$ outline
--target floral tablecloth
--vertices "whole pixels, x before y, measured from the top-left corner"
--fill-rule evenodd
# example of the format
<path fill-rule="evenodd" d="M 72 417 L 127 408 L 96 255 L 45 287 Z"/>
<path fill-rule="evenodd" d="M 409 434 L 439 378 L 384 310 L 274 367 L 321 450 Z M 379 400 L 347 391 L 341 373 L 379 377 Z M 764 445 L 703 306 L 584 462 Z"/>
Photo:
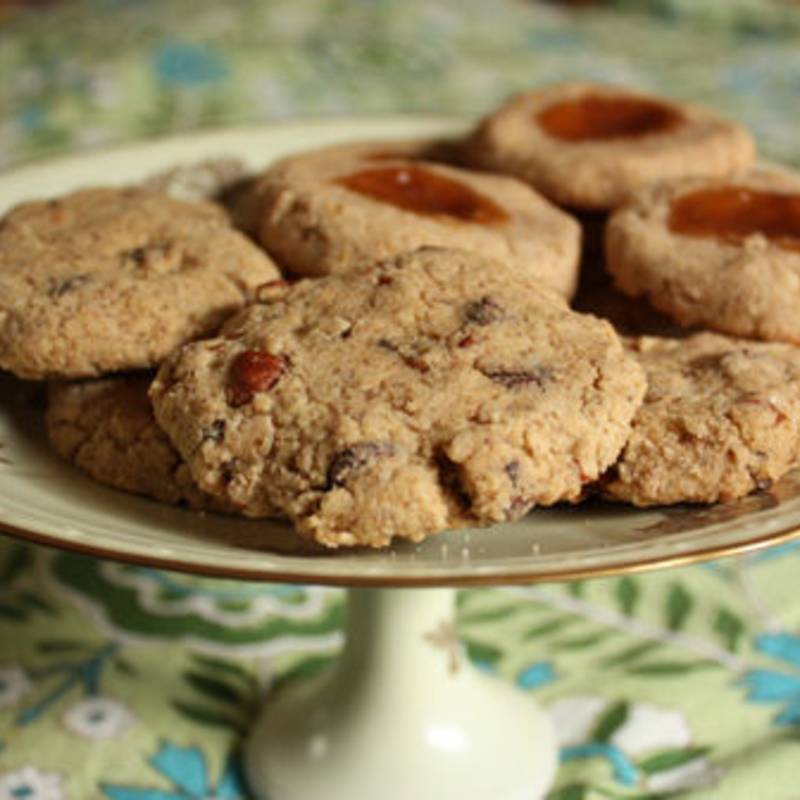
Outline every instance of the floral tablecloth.
<path fill-rule="evenodd" d="M 194 0 L 89 0 L 55 3 L 0 2 L 0 165 L 181 129 L 291 116 L 417 110 L 477 113 L 515 89 L 546 81 L 583 77 L 631 84 L 712 104 L 750 124 L 769 156 L 800 162 L 800 8 L 787 0 L 658 0 L 581 4 L 470 0 L 239 0 L 223 3 Z M 0 540 L 0 800 L 201 800 L 245 800 L 238 747 L 259 700 L 288 678 L 303 679 L 329 663 L 341 642 L 342 594 L 336 590 L 206 580 L 110 563 Z M 460 594 L 458 625 L 468 653 L 476 662 L 538 697 L 552 713 L 560 736 L 562 767 L 552 800 L 681 797 L 733 800 L 789 800 L 800 797 L 800 547 L 786 546 L 753 556 L 654 574 L 548 586 L 466 591 Z"/>

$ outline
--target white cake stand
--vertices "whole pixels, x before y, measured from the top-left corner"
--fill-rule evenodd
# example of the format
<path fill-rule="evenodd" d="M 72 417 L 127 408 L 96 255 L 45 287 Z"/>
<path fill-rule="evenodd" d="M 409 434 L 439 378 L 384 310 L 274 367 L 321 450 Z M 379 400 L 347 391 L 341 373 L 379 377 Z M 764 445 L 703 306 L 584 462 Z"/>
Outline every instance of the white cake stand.
<path fill-rule="evenodd" d="M 537 511 L 519 522 L 489 529 L 448 532 L 417 546 L 402 544 L 386 551 L 322 553 L 305 550 L 286 526 L 182 511 L 99 487 L 53 457 L 43 438 L 33 387 L 0 377 L 0 530 L 12 536 L 100 557 L 218 577 L 350 586 L 345 648 L 337 664 L 315 682 L 289 685 L 268 703 L 251 734 L 246 750 L 246 764 L 253 792 L 261 800 L 534 800 L 543 796 L 553 780 L 557 758 L 555 736 L 547 718 L 530 697 L 468 665 L 454 632 L 454 587 L 576 579 L 677 565 L 777 544 L 800 534 L 800 474 L 792 475 L 771 491 L 726 507 L 643 512 L 608 506 Z M 0 177 L 0 213 L 17 201 L 99 182 L 128 181 L 177 162 L 236 153 L 257 166 L 289 150 L 342 140 L 449 134 L 462 126 L 453 120 L 404 118 L 310 122 L 188 136 L 30 167 Z"/>

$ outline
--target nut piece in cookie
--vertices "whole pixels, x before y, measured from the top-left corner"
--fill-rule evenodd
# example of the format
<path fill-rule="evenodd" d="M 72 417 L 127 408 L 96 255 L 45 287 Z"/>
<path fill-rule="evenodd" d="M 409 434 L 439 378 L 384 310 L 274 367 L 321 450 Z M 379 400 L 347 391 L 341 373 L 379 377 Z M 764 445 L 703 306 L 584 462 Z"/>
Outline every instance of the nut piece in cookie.
<path fill-rule="evenodd" d="M 146 374 L 114 377 L 85 382 L 50 384 L 48 388 L 47 431 L 50 442 L 59 455 L 82 470 L 99 483 L 171 504 L 187 505 L 192 508 L 234 512 L 234 506 L 222 499 L 211 497 L 198 489 L 186 465 L 154 420 L 147 392 L 152 377 Z M 218 441 L 224 439 L 224 423 L 210 426 L 208 435 Z"/>
<path fill-rule="evenodd" d="M 688 502 L 711 502 L 732 500 L 768 486 L 800 461 L 800 349 L 788 344 L 745 341 L 710 333 L 699 333 L 682 340 L 648 337 L 630 340 L 629 347 L 647 373 L 648 391 L 644 403 L 634 417 L 632 433 L 616 465 L 601 482 L 603 492 L 609 497 L 642 506 Z"/>
<path fill-rule="evenodd" d="M 230 225 L 222 209 L 212 204 L 183 202 L 155 192 L 136 188 L 82 190 L 53 200 L 25 203 L 10 211 L 0 223 L 0 366 L 26 379 L 93 377 L 107 372 L 156 366 L 175 346 L 215 330 L 226 317 L 253 299 L 258 286 L 281 277 L 278 270 L 262 251 Z"/>
<path fill-rule="evenodd" d="M 466 148 L 467 162 L 480 168 L 507 173 L 525 181 L 558 204 L 583 210 L 601 210 L 615 208 L 633 190 L 652 181 L 690 176 L 722 177 L 751 166 L 756 148 L 747 130 L 701 106 L 664 100 L 617 87 L 578 83 L 558 85 L 517 95 L 481 121 Z"/>
<path fill-rule="evenodd" d="M 261 199 L 258 238 L 271 254 L 290 271 L 300 276 L 318 276 L 347 271 L 366 259 L 389 257 L 422 246 L 456 247 L 512 264 L 517 270 L 528 272 L 569 298 L 574 292 L 577 281 L 581 229 L 574 219 L 549 203 L 523 183 L 504 176 L 488 175 L 430 162 L 371 155 L 330 157 L 329 151 L 317 151 L 284 159 L 263 175 L 258 184 Z"/>
<path fill-rule="evenodd" d="M 218 338 L 184 346 L 163 365 L 150 391 L 156 415 L 204 489 L 232 501 L 253 517 L 278 507 L 303 535 L 331 547 L 356 545 L 385 546 L 396 536 L 416 541 L 448 527 L 489 524 L 518 518 L 532 507 L 575 498 L 615 460 L 629 433 L 629 423 L 645 392 L 644 375 L 606 322 L 571 312 L 561 297 L 529 274 L 463 251 L 426 248 L 348 273 L 295 283 L 269 302 L 252 306 L 227 322 Z M 225 422 L 224 442 L 207 437 L 207 431 L 218 419 Z"/>
<path fill-rule="evenodd" d="M 689 179 L 663 183 L 641 190 L 611 216 L 606 233 L 606 260 L 617 289 L 632 297 L 646 297 L 652 305 L 685 326 L 698 325 L 733 335 L 800 343 L 800 175 L 787 169 L 759 168 L 722 180 Z"/>

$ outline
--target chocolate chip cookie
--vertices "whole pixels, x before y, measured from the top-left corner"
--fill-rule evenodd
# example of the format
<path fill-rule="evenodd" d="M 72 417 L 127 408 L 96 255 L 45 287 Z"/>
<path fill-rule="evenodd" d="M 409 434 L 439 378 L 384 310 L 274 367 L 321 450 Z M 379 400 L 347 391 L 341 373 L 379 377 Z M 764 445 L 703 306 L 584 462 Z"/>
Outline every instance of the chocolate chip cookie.
<path fill-rule="evenodd" d="M 433 163 L 363 155 L 331 157 L 327 150 L 288 158 L 271 168 L 259 182 L 261 201 L 258 237 L 271 254 L 290 271 L 300 276 L 318 276 L 346 271 L 365 258 L 387 257 L 425 245 L 456 247 L 512 264 L 517 270 L 528 272 L 569 298 L 576 288 L 580 253 L 580 227 L 573 218 L 553 206 L 523 183 L 504 176 L 493 176 Z"/>
<path fill-rule="evenodd" d="M 523 180 L 560 205 L 587 210 L 601 210 L 616 207 L 633 190 L 652 181 L 696 175 L 718 177 L 748 168 L 754 159 L 755 146 L 749 133 L 741 126 L 697 105 L 674 102 L 611 86 L 578 83 L 558 85 L 517 95 L 481 121 L 466 148 L 468 164 L 513 175 Z"/>
<path fill-rule="evenodd" d="M 619 459 L 602 484 L 605 495 L 640 506 L 693 502 L 707 503 L 734 499 L 767 487 L 800 461 L 800 349 L 788 344 L 745 341 L 710 333 L 699 333 L 682 340 L 648 337 L 631 340 L 629 346 L 647 373 L 648 389 L 645 401 L 634 417 L 632 434 Z"/>
<path fill-rule="evenodd" d="M 231 227 L 223 210 L 212 204 L 183 202 L 146 189 L 86 189 L 53 200 L 26 203 L 15 208 L 0 221 L 0 367 L 28 379 L 96 376 L 111 371 L 155 366 L 178 344 L 215 330 L 225 317 L 251 300 L 258 285 L 280 278 L 277 268 L 259 248 Z"/>
<path fill-rule="evenodd" d="M 684 325 L 698 325 L 733 335 L 800 343 L 800 175 L 787 169 L 758 168 L 726 180 L 713 181 L 694 179 L 666 183 L 643 189 L 613 214 L 607 226 L 606 263 L 618 289 L 631 297 L 646 297 L 651 304 Z"/>
<path fill-rule="evenodd" d="M 534 506 L 574 499 L 615 460 L 629 433 L 629 423 L 645 392 L 644 373 L 606 322 L 572 312 L 557 293 L 543 288 L 533 274 L 462 251 L 427 248 L 348 273 L 274 288 L 274 294 L 230 319 L 217 338 L 185 345 L 164 363 L 150 391 L 156 418 L 188 463 L 197 482 L 205 490 L 235 503 L 252 517 L 276 507 L 293 521 L 299 533 L 331 547 L 354 545 L 385 546 L 394 536 L 416 540 L 452 526 L 489 524 L 518 518 Z"/>

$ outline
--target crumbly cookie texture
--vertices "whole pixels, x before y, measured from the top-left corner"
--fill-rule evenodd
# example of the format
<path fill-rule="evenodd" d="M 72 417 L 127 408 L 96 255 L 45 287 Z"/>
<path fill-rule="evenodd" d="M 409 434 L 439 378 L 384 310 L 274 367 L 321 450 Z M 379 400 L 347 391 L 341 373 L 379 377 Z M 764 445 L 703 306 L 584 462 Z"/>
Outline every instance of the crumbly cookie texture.
<path fill-rule="evenodd" d="M 671 207 L 675 201 L 698 190 L 721 189 L 732 186 L 758 191 L 800 196 L 800 175 L 785 169 L 760 168 L 720 181 L 691 179 L 654 185 L 641 190 L 611 216 L 606 230 L 606 262 L 617 289 L 632 297 L 646 297 L 654 307 L 671 316 L 684 326 L 697 325 L 733 335 L 800 343 L 800 250 L 786 248 L 758 232 L 739 242 L 722 237 L 703 237 L 677 233 L 670 228 Z"/>
<path fill-rule="evenodd" d="M 429 162 L 364 156 L 363 148 L 356 155 L 331 158 L 328 150 L 291 157 L 273 166 L 259 181 L 260 207 L 259 240 L 279 262 L 296 275 L 313 277 L 347 271 L 366 258 L 385 258 L 423 246 L 455 247 L 512 264 L 518 270 L 530 273 L 569 298 L 577 285 L 580 250 L 580 226 L 571 216 L 560 211 L 524 183 L 505 176 L 489 175 Z"/>
<path fill-rule="evenodd" d="M 148 374 L 137 374 L 73 383 L 53 383 L 48 386 L 48 406 L 46 414 L 46 426 L 49 440 L 59 455 L 82 470 L 99 483 L 171 504 L 181 504 L 196 509 L 235 511 L 234 505 L 203 493 L 197 487 L 187 466 L 155 422 L 147 392 L 152 376 Z"/>
<path fill-rule="evenodd" d="M 155 192 L 135 188 L 115 189 L 99 188 L 80 191 L 53 200 L 27 203 L 14 208 L 0 223 L 0 367 L 28 379 L 90 377 L 112 371 L 155 366 L 177 345 L 215 330 L 225 318 L 251 300 L 258 285 L 281 278 L 278 269 L 260 249 L 231 227 L 223 210 L 212 204 L 182 202 Z"/>
<path fill-rule="evenodd" d="M 616 458 L 629 433 L 629 423 L 645 392 L 644 374 L 607 323 L 571 312 L 562 298 L 528 274 L 466 252 L 427 248 L 378 263 L 370 268 L 275 289 L 275 296 L 238 314 L 226 324 L 218 338 L 185 345 L 163 365 L 150 391 L 157 420 L 183 455 L 201 488 L 237 503 L 247 515 L 258 516 L 275 506 L 292 519 L 299 533 L 331 547 L 354 545 L 385 546 L 395 536 L 417 541 L 445 528 L 517 519 L 532 507 L 577 498 L 584 484 L 597 478 Z"/>
<path fill-rule="evenodd" d="M 616 465 L 602 482 L 605 495 L 640 506 L 694 502 L 706 503 L 736 499 L 756 489 L 766 488 L 799 462 L 800 456 L 800 349 L 788 344 L 745 341 L 705 332 L 680 340 L 652 337 L 629 340 L 630 349 L 647 373 L 648 389 L 645 401 L 634 417 L 632 433 Z"/>
<path fill-rule="evenodd" d="M 558 204 L 581 209 L 604 210 L 618 206 L 632 190 L 653 181 L 694 175 L 723 176 L 749 167 L 754 160 L 755 144 L 746 129 L 698 105 L 669 102 L 615 87 L 578 83 L 557 85 L 517 95 L 482 120 L 465 148 L 467 164 L 513 175 L 525 181 Z M 660 131 L 622 136 L 566 140 L 554 137 L 541 126 L 539 115 L 556 104 L 581 100 L 588 97 L 613 100 L 619 98 L 658 104 L 680 118 Z"/>

